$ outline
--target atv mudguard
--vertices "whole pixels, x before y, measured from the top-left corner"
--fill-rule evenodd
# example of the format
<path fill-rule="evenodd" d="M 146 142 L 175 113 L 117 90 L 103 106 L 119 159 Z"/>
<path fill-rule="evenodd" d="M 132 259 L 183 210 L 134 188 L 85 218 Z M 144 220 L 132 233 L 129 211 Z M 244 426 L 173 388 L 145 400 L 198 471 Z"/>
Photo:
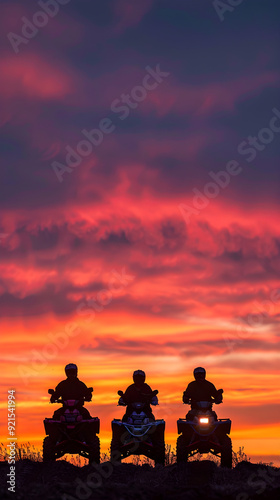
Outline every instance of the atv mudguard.
<path fill-rule="evenodd" d="M 208 433 L 210 434 L 215 433 L 219 438 L 225 436 L 225 435 L 230 434 L 231 426 L 231 420 L 229 419 L 218 419 L 211 427 L 212 430 Z M 179 434 L 183 433 L 182 434 L 187 437 L 189 437 L 194 433 L 192 432 L 197 432 L 195 429 L 195 425 L 193 421 L 188 421 L 185 419 L 180 419 L 177 421 L 178 433 Z"/>
<path fill-rule="evenodd" d="M 99 434 L 100 430 L 100 421 L 98 417 L 94 417 L 91 419 L 85 420 L 81 420 L 78 424 L 78 425 L 82 425 L 87 427 L 87 431 L 88 431 L 90 435 L 97 434 Z M 45 419 L 44 420 L 44 424 L 46 435 L 51 435 L 57 431 L 58 426 L 62 424 L 64 426 L 65 422 L 58 420 L 54 420 L 51 418 L 47 418 Z"/>
<path fill-rule="evenodd" d="M 131 426 L 126 422 L 121 421 L 123 420 L 118 419 L 114 419 L 111 424 L 112 426 L 113 438 L 121 439 L 120 438 L 120 437 L 123 433 L 128 432 Z M 164 435 L 165 425 L 165 421 L 163 420 L 154 420 L 156 421 L 152 421 L 148 424 L 150 427 L 149 431 L 146 432 L 150 435 L 151 435 L 157 432 L 158 433 L 162 433 L 162 435 Z M 132 437 L 136 437 L 138 436 L 134 436 Z"/>

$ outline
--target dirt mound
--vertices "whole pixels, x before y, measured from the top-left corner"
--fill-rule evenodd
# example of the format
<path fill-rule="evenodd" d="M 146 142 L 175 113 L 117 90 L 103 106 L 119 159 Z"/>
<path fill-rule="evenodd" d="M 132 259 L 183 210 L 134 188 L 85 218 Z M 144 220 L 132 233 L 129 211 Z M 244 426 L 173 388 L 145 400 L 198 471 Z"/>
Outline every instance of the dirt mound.
<path fill-rule="evenodd" d="M 89 465 L 79 468 L 63 460 L 52 464 L 45 464 L 28 460 L 22 460 L 16 463 L 16 493 L 8 492 L 6 483 L 10 465 L 4 462 L 0 463 L 0 498 L 6 500 L 11 498 L 21 500 L 92 500 L 169 500 L 216 500 L 220 499 L 231 500 L 280 500 L 280 469 L 264 465 L 241 462 L 232 470 L 220 468 L 213 462 L 207 461 L 199 461 L 181 465 L 176 464 L 164 467 L 158 466 L 154 468 L 146 464 L 141 466 L 130 464 L 123 464 L 119 465 L 106 462 L 100 465 Z"/>

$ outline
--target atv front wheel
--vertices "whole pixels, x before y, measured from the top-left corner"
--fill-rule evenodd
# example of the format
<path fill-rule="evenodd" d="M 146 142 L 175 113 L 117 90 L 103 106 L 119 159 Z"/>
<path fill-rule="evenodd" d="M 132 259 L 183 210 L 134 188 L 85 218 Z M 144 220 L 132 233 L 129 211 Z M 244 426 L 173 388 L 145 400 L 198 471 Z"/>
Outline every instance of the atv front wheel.
<path fill-rule="evenodd" d="M 223 467 L 232 468 L 232 442 L 228 435 L 226 436 L 223 441 L 222 445 L 221 456 L 221 466 Z"/>
<path fill-rule="evenodd" d="M 177 463 L 181 463 L 189 461 L 188 460 L 188 453 L 186 447 L 187 449 L 187 442 L 186 438 L 182 435 L 180 435 L 177 440 L 176 455 L 177 453 Z"/>
<path fill-rule="evenodd" d="M 96 435 L 93 440 L 89 443 L 89 464 L 93 463 L 100 464 L 100 441 L 98 437 Z"/>
<path fill-rule="evenodd" d="M 53 462 L 56 460 L 53 448 L 53 443 L 50 437 L 48 436 L 44 438 L 43 445 L 43 462 L 45 463 L 49 462 Z"/>

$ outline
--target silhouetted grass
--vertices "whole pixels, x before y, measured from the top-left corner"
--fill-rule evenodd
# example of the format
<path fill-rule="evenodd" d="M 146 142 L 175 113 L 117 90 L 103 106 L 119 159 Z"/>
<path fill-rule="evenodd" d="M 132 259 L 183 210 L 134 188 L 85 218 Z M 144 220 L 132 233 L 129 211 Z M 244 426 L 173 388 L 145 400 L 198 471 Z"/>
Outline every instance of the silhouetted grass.
<path fill-rule="evenodd" d="M 42 462 L 43 460 L 42 448 L 37 448 L 29 442 L 20 444 L 17 448 L 16 460 L 28 459 L 35 462 Z M 64 460 L 78 467 L 82 467 L 88 464 L 88 460 L 78 455 L 68 454 L 58 460 Z M 124 460 L 124 463 L 131 463 L 134 465 L 142 465 L 147 464 L 151 466 L 154 466 L 154 461 L 144 456 L 139 456 L 135 455 Z M 233 453 L 233 465 L 234 467 L 239 463 L 244 461 L 251 462 L 244 450 L 244 447 L 240 447 L 238 451 Z M 176 450 L 170 444 L 166 444 L 166 465 L 171 465 L 176 463 Z M 202 455 L 198 453 L 189 460 L 192 461 L 196 461 L 207 460 L 212 461 L 218 465 L 219 465 L 220 459 L 212 454 Z M 0 451 L 0 461 L 7 461 L 9 457 L 5 445 L 1 442 Z M 110 452 L 109 449 L 106 453 L 101 453 L 101 462 L 106 462 L 110 460 Z M 272 462 L 269 463 L 259 462 L 257 463 L 273 466 Z"/>

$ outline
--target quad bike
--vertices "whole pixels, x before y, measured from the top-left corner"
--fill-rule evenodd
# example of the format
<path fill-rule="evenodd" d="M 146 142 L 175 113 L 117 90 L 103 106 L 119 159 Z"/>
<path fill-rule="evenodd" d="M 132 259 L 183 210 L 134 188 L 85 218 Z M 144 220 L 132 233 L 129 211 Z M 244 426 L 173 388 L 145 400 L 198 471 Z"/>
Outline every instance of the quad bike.
<path fill-rule="evenodd" d="M 186 417 L 186 419 L 179 419 L 177 422 L 179 436 L 177 440 L 177 463 L 184 462 L 197 453 L 211 453 L 221 458 L 221 467 L 232 468 L 232 444 L 229 436 L 231 427 L 231 419 L 217 419 L 216 413 L 212 409 L 213 403 L 220 404 L 222 401 L 222 389 L 220 389 L 218 398 L 210 402 L 206 401 L 196 401 L 195 406 L 196 410 L 192 410 Z M 192 404 L 189 400 L 186 404 Z"/>
<path fill-rule="evenodd" d="M 44 418 L 44 425 L 47 436 L 43 440 L 43 462 L 51 462 L 67 453 L 78 454 L 89 459 L 89 463 L 100 463 L 100 442 L 98 436 L 100 428 L 100 420 L 96 417 L 84 420 L 80 410 L 81 406 L 85 399 L 81 400 L 63 400 L 59 398 L 54 402 L 63 404 L 63 412 L 58 421 L 53 418 Z M 87 401 L 91 400 L 91 394 L 93 389 L 89 388 L 90 397 Z M 49 389 L 49 394 L 54 394 L 54 389 Z"/>
<path fill-rule="evenodd" d="M 111 461 L 120 463 L 122 459 L 132 455 L 144 455 L 154 460 L 156 464 L 160 464 L 164 465 L 165 461 L 165 444 L 164 440 L 165 420 L 154 420 L 148 417 L 144 411 L 146 403 L 158 405 L 157 391 L 153 391 L 153 393 L 145 396 L 146 402 L 136 402 L 130 403 L 132 409 L 132 413 L 125 421 L 120 419 L 114 419 L 112 422 L 111 460 Z M 121 396 L 118 403 L 119 406 L 126 406 L 128 403 L 123 400 L 124 395 L 122 391 L 117 392 Z"/>

